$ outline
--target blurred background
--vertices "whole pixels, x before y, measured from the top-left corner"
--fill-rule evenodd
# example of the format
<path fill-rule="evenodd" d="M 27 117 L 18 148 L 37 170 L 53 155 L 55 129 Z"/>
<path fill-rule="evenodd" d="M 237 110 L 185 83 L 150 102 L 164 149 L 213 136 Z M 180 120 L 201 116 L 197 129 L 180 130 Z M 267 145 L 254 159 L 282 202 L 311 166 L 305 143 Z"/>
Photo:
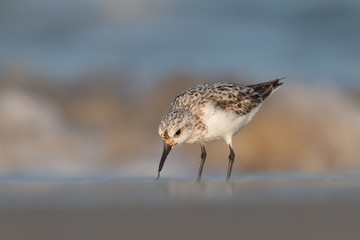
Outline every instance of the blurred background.
<path fill-rule="evenodd" d="M 173 98 L 181 92 L 197 84 L 220 81 L 253 84 L 286 76 L 283 87 L 267 101 L 252 122 L 233 139 L 237 158 L 234 167 L 234 172 L 352 172 L 360 170 L 360 30 L 360 2 L 356 0 L 273 1 L 159 0 L 31 0 L 0 0 L 0 174 L 1 178 L 27 176 L 50 177 L 64 177 L 106 175 L 130 177 L 155 177 L 162 149 L 162 143 L 157 132 L 158 124 Z M 187 144 L 172 151 L 164 167 L 163 176 L 195 178 L 200 160 L 200 146 Z M 225 176 L 228 152 L 226 144 L 222 142 L 208 143 L 208 157 L 203 176 L 219 172 Z"/>

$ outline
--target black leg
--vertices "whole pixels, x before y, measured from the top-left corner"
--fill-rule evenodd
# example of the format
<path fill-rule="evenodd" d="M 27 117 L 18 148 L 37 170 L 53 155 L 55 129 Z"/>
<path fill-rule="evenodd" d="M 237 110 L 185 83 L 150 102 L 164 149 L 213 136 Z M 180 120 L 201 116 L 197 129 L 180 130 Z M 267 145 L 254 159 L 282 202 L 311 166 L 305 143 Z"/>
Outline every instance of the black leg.
<path fill-rule="evenodd" d="M 201 161 L 199 170 L 196 182 L 200 182 L 201 177 L 203 168 L 206 158 L 207 154 L 206 152 L 205 145 L 203 144 L 201 144 Z"/>
<path fill-rule="evenodd" d="M 231 146 L 229 145 L 230 150 L 229 161 L 228 169 L 227 173 L 226 182 L 229 182 L 232 169 L 233 163 L 234 162 L 235 154 Z"/>

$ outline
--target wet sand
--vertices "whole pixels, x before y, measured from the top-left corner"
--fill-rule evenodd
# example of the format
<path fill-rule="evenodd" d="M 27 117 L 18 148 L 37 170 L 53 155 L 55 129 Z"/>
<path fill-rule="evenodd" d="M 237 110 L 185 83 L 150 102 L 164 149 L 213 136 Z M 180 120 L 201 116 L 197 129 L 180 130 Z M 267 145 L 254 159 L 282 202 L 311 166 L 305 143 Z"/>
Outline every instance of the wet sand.
<path fill-rule="evenodd" d="M 308 177 L 300 178 L 289 175 L 288 177 L 270 177 L 265 176 L 244 178 L 237 178 L 230 184 L 209 181 L 202 184 L 197 184 L 187 181 L 173 181 L 166 179 L 154 185 L 149 179 L 116 181 L 0 181 L 0 225 L 2 239 L 177 239 L 360 239 L 360 177 L 356 175 Z"/>

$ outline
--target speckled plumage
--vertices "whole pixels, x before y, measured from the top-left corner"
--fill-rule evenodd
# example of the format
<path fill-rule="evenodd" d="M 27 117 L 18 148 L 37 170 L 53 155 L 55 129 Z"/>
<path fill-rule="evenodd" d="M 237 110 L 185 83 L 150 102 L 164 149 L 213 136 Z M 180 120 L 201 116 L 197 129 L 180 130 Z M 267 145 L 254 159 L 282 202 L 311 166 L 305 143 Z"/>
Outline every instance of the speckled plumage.
<path fill-rule="evenodd" d="M 275 90 L 283 84 L 277 79 L 275 80 L 258 84 L 245 86 L 233 83 L 214 83 L 195 86 L 181 93 L 171 102 L 169 112 L 162 119 L 159 126 L 159 133 L 165 144 L 169 145 L 169 149 L 181 143 L 200 143 L 206 156 L 205 146 L 205 142 L 224 139 L 229 146 L 232 153 L 232 137 L 244 127 L 249 122 L 259 109 L 264 100 Z M 163 160 L 159 167 L 159 174 L 161 170 L 162 165 L 165 160 Z M 200 180 L 202 165 L 201 166 L 201 171 L 199 171 L 198 180 Z"/>

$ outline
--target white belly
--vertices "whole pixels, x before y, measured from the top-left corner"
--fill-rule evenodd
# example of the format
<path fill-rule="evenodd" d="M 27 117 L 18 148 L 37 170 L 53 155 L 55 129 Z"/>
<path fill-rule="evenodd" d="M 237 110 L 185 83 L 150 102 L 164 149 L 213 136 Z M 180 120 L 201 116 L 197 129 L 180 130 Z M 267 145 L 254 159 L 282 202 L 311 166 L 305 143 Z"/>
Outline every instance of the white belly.
<path fill-rule="evenodd" d="M 221 109 L 216 108 L 212 105 L 208 104 L 204 110 L 204 116 L 203 121 L 207 127 L 207 132 L 204 136 L 203 142 L 218 140 L 219 139 L 224 139 L 229 145 L 231 142 L 231 138 L 237 133 L 249 122 L 250 122 L 261 106 L 261 104 L 255 108 L 249 113 L 243 116 L 239 116 L 234 113 L 230 111 L 225 111 Z"/>

